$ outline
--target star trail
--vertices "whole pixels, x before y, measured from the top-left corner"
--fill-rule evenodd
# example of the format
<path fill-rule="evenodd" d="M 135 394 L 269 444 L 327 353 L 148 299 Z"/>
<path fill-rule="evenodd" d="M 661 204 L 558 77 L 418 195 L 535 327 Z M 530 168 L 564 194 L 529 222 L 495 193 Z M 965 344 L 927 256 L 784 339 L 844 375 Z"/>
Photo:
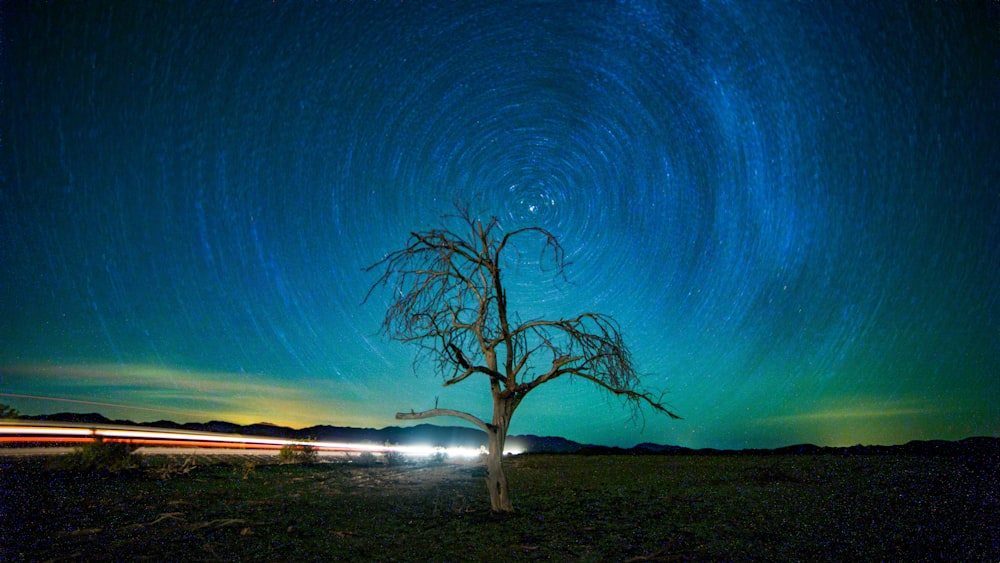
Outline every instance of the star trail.
<path fill-rule="evenodd" d="M 616 317 L 648 389 L 661 392 L 680 422 L 649 413 L 636 425 L 618 402 L 581 381 L 556 381 L 533 392 L 514 417 L 511 431 L 626 447 L 646 441 L 692 447 L 772 447 L 804 442 L 839 446 L 1000 434 L 1000 8 L 991 2 L 803 3 L 525 2 L 185 2 L 0 3 L 2 90 L 0 125 L 0 401 L 30 415 L 69 410 L 129 419 L 384 427 L 397 411 L 443 406 L 485 415 L 490 407 L 487 387 L 472 380 L 446 390 L 408 346 L 384 338 L 378 328 L 391 294 L 361 302 L 376 276 L 363 269 L 404 244 L 410 232 L 444 226 L 456 200 L 507 230 L 539 225 L 559 237 L 570 263 L 564 280 L 539 271 L 528 251 L 504 273 L 512 307 L 523 319 L 600 312 Z"/>

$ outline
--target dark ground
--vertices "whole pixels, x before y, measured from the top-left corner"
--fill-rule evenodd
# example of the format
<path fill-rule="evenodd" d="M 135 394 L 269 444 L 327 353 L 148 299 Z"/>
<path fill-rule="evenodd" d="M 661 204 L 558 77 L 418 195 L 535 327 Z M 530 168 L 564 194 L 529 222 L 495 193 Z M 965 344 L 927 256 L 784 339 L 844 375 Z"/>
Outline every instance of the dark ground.
<path fill-rule="evenodd" d="M 429 560 L 495 560 L 528 559 L 641 561 L 653 560 L 910 561 L 1000 561 L 1000 485 L 996 459 L 950 457 L 817 455 L 781 456 L 584 456 L 522 455 L 507 460 L 516 513 L 508 516 L 491 515 L 483 481 L 484 470 L 478 462 L 360 466 L 341 462 L 283 466 L 244 458 L 194 458 L 194 469 L 165 478 L 153 474 L 168 464 L 179 470 L 182 460 L 159 456 L 146 458 L 142 469 L 113 476 L 50 470 L 44 458 L 0 458 L 0 560 L 4 561 Z"/>

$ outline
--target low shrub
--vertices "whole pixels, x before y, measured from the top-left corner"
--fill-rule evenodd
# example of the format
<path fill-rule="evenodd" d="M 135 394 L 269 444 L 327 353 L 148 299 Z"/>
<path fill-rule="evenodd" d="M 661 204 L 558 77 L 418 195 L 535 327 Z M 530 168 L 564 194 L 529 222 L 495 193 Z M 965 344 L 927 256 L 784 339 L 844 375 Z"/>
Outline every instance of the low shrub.
<path fill-rule="evenodd" d="M 386 450 L 383 455 L 386 464 L 390 466 L 396 466 L 401 465 L 405 463 L 405 458 L 404 454 L 396 450 Z"/>
<path fill-rule="evenodd" d="M 361 452 L 357 457 L 352 459 L 352 462 L 358 465 L 368 467 L 373 466 L 377 464 L 377 460 L 375 455 L 371 452 Z"/>
<path fill-rule="evenodd" d="M 93 441 L 76 448 L 71 452 L 57 458 L 55 464 L 58 468 L 76 471 L 98 472 L 115 474 L 139 467 L 141 460 L 141 456 L 135 452 L 139 446 L 128 442 L 118 441 L 106 441 L 101 435 L 95 435 Z"/>
<path fill-rule="evenodd" d="M 318 457 L 318 453 L 313 446 L 306 444 L 287 444 L 280 449 L 278 454 L 279 460 L 283 463 L 312 463 L 317 461 Z"/>

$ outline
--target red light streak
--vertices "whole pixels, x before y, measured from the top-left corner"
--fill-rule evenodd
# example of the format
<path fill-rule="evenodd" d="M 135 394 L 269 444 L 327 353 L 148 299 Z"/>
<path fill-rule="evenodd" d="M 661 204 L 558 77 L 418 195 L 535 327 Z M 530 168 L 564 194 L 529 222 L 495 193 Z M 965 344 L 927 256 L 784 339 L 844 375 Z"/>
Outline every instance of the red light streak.
<path fill-rule="evenodd" d="M 394 451 L 408 455 L 423 456 L 439 453 L 463 457 L 474 457 L 480 454 L 480 450 L 464 448 L 436 448 L 428 446 L 388 446 L 368 444 L 295 440 L 250 436 L 204 433 L 190 431 L 103 425 L 76 425 L 40 422 L 25 424 L 15 421 L 0 421 L 0 444 L 54 443 L 84 443 L 93 441 L 98 437 L 109 442 L 122 442 L 145 446 L 155 446 L 277 450 L 288 445 L 314 448 L 318 451 L 337 452 L 365 452 L 382 453 Z"/>
<path fill-rule="evenodd" d="M 0 443 L 81 443 L 92 442 L 94 438 L 70 437 L 36 436 L 34 437 L 0 437 Z"/>
<path fill-rule="evenodd" d="M 308 446 L 320 451 L 359 451 L 384 452 L 390 449 L 384 446 L 328 442 L 311 442 L 261 437 L 147 429 L 138 430 L 119 427 L 87 427 L 44 425 L 29 425 L 6 423 L 0 423 L 0 444 L 29 443 L 84 443 L 93 441 L 97 435 L 107 442 L 122 442 L 140 445 L 251 449 L 279 449 L 287 445 L 300 446 Z"/>

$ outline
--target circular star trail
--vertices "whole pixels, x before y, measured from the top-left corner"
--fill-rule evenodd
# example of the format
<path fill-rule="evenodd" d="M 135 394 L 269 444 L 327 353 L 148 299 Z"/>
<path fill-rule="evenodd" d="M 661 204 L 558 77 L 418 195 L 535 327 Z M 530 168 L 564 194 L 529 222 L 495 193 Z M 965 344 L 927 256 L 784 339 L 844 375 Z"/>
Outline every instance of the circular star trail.
<path fill-rule="evenodd" d="M 0 385 L 7 393 L 187 412 L 193 419 L 385 426 L 396 411 L 440 405 L 486 413 L 485 387 L 441 388 L 425 365 L 410 366 L 415 349 L 384 339 L 377 327 L 392 296 L 378 293 L 361 305 L 374 276 L 363 269 L 404 244 L 411 231 L 445 226 L 456 201 L 509 230 L 537 225 L 559 237 L 570 263 L 564 279 L 538 268 L 537 248 L 517 247 L 505 270 L 510 300 L 522 318 L 557 318 L 594 310 L 617 318 L 650 390 L 661 391 L 685 420 L 673 423 L 648 414 L 642 435 L 616 403 L 581 382 L 557 382 L 536 391 L 514 417 L 514 433 L 555 434 L 586 442 L 627 445 L 642 441 L 716 447 L 766 447 L 806 441 L 824 444 L 884 443 L 998 433 L 1000 206 L 997 8 L 986 5 L 755 5 L 516 1 L 444 3 L 283 3 L 86 5 L 2 4 L 3 103 L 0 208 Z M 22 399 L 21 412 L 57 410 L 61 404 Z"/>

